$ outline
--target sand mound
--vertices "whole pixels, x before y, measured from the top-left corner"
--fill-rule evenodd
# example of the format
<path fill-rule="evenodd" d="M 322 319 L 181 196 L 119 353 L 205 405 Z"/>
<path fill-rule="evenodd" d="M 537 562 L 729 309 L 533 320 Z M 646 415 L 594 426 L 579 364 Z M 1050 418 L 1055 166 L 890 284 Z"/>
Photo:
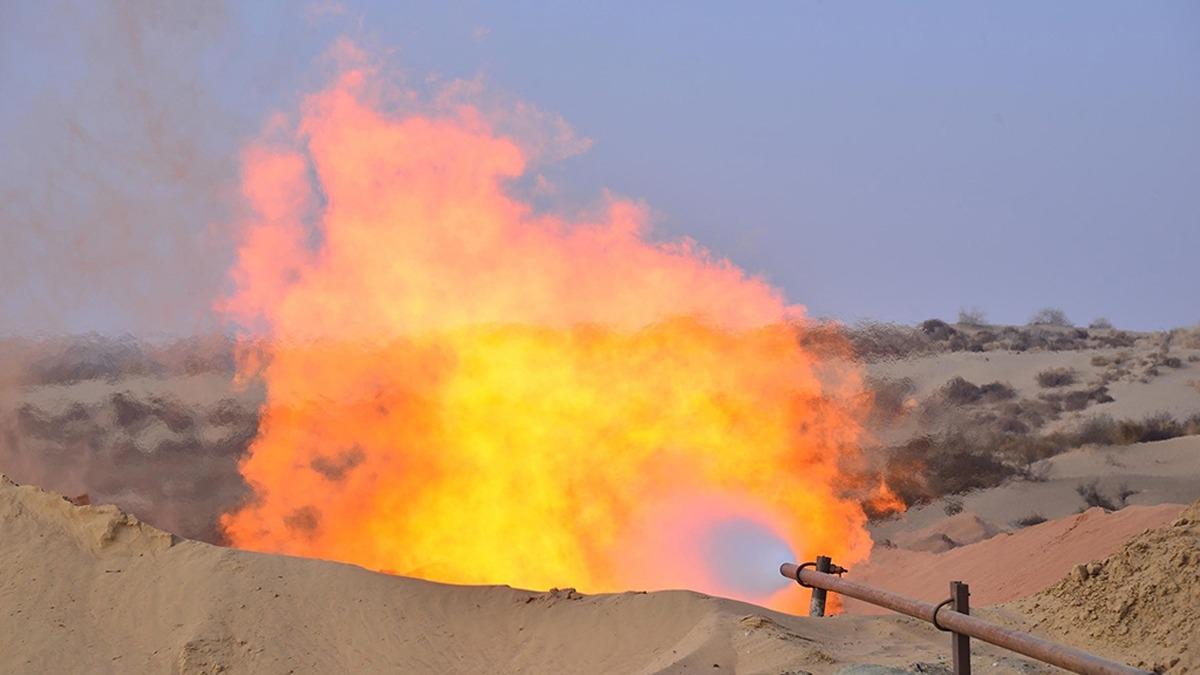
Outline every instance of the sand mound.
<path fill-rule="evenodd" d="M 1112 656 L 1138 661 L 1137 665 L 1177 673 L 1200 671 L 1200 500 L 1167 525 L 1136 536 L 1117 552 L 1102 560 L 1075 566 L 1067 577 L 1044 592 L 1013 604 L 1031 618 L 1034 627 L 1054 637 Z"/>
<path fill-rule="evenodd" d="M 1095 507 L 1083 513 L 1050 521 L 938 553 L 912 550 L 876 548 L 868 562 L 851 569 L 848 578 L 928 601 L 939 601 L 946 598 L 950 580 L 961 580 L 970 583 L 973 607 L 1015 600 L 1038 592 L 1059 580 L 1076 565 L 1111 553 L 1139 532 L 1172 521 L 1184 507 L 1180 505 L 1165 504 L 1156 506 L 1133 506 L 1112 513 Z M 847 598 L 844 610 L 853 613 L 880 613 L 884 610 Z"/>
<path fill-rule="evenodd" d="M 7 523 L 22 523 L 26 534 L 42 537 L 55 534 L 69 538 L 82 550 L 99 559 L 111 556 L 151 553 L 171 547 L 175 542 L 173 535 L 147 525 L 131 515 L 120 511 L 113 505 L 91 506 L 77 506 L 65 498 L 28 486 L 17 486 L 0 474 L 5 489 L 0 490 L 0 519 Z"/>

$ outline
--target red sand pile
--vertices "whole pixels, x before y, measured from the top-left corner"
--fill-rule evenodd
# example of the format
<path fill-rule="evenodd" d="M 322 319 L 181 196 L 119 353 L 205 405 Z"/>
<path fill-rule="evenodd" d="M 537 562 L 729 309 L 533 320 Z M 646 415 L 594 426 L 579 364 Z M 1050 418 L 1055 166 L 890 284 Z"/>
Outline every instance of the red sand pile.
<path fill-rule="evenodd" d="M 1185 507 L 1176 503 L 1152 506 L 1132 506 L 1112 513 L 1095 507 L 1083 513 L 1050 521 L 940 552 L 877 548 L 867 563 L 853 567 L 846 578 L 936 603 L 946 597 L 950 580 L 962 580 L 971 584 L 972 606 L 982 606 L 1014 600 L 1034 594 L 1054 584 L 1078 565 L 1112 553 L 1141 531 L 1172 522 Z M 849 598 L 844 606 L 847 613 L 883 614 L 887 611 Z M 955 528 L 946 535 L 951 539 L 962 534 Z M 965 524 L 965 514 L 958 519 Z"/>
<path fill-rule="evenodd" d="M 1037 595 L 1012 604 L 1031 619 L 1033 628 L 1054 638 L 1147 668 L 1174 673 L 1200 672 L 1200 500 L 1167 525 L 1143 532 L 1106 559 L 1075 566 L 1065 579 Z"/>

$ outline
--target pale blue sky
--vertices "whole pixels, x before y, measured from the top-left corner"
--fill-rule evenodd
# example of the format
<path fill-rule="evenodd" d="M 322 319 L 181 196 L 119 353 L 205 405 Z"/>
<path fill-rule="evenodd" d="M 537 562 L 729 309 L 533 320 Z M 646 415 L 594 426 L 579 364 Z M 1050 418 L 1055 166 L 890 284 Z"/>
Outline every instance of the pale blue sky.
<path fill-rule="evenodd" d="M 391 54 L 414 77 L 483 77 L 489 86 L 561 115 L 595 145 L 551 169 L 568 201 L 592 203 L 604 189 L 644 201 L 656 211 L 659 237 L 687 235 L 776 284 L 815 315 L 913 322 L 976 305 L 996 322 L 1024 322 L 1039 306 L 1059 306 L 1081 324 L 1102 315 L 1127 328 L 1156 328 L 1200 322 L 1200 5 L 1193 2 L 1092 2 L 470 3 L 346 2 L 344 13 L 317 16 L 284 2 L 236 3 L 216 12 L 60 3 L 20 2 L 0 4 L 0 263 L 0 330 L 177 330 L 202 327 L 228 261 L 227 250 L 202 231 L 222 210 L 236 145 L 259 127 L 264 115 L 320 82 L 314 61 L 339 34 Z"/>

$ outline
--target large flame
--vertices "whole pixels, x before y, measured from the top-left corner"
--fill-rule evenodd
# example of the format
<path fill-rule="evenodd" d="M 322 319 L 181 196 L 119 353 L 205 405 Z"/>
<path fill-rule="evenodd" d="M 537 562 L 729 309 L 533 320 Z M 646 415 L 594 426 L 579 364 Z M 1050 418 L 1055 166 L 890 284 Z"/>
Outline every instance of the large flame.
<path fill-rule="evenodd" d="M 870 549 L 860 506 L 838 495 L 839 462 L 856 452 L 861 388 L 856 370 L 809 354 L 796 339 L 803 309 L 787 305 L 776 290 L 689 242 L 651 243 L 644 238 L 645 214 L 633 203 L 612 199 L 602 215 L 586 223 L 538 213 L 511 194 L 511 182 L 527 170 L 528 152 L 496 131 L 480 108 L 462 104 L 447 112 L 397 112 L 373 95 L 379 79 L 368 69 L 352 68 L 306 102 L 295 124 L 276 120 L 269 134 L 244 153 L 243 190 L 255 215 L 242 225 L 243 242 L 233 277 L 238 289 L 221 308 L 268 345 L 256 368 L 268 386 L 260 431 L 241 467 L 256 499 L 222 519 L 229 541 L 238 547 L 354 562 L 366 567 L 450 582 L 507 584 L 535 588 L 570 585 L 586 591 L 686 587 L 783 606 L 775 567 L 785 559 L 829 554 L 848 565 Z"/>

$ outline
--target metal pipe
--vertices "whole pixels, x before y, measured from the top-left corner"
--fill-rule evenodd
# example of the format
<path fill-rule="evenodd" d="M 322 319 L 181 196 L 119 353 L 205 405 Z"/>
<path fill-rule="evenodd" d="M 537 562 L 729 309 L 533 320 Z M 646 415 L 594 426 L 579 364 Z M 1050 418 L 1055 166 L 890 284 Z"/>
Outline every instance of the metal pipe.
<path fill-rule="evenodd" d="M 929 622 L 936 622 L 951 631 L 964 634 L 1082 675 L 1155 675 L 1152 673 L 1108 660 L 1069 646 L 1057 644 L 1022 632 L 1009 629 L 944 607 L 939 609 L 933 604 L 909 598 L 887 591 L 808 569 L 801 570 L 797 564 L 785 563 L 779 569 L 784 577 L 851 597 Z"/>

